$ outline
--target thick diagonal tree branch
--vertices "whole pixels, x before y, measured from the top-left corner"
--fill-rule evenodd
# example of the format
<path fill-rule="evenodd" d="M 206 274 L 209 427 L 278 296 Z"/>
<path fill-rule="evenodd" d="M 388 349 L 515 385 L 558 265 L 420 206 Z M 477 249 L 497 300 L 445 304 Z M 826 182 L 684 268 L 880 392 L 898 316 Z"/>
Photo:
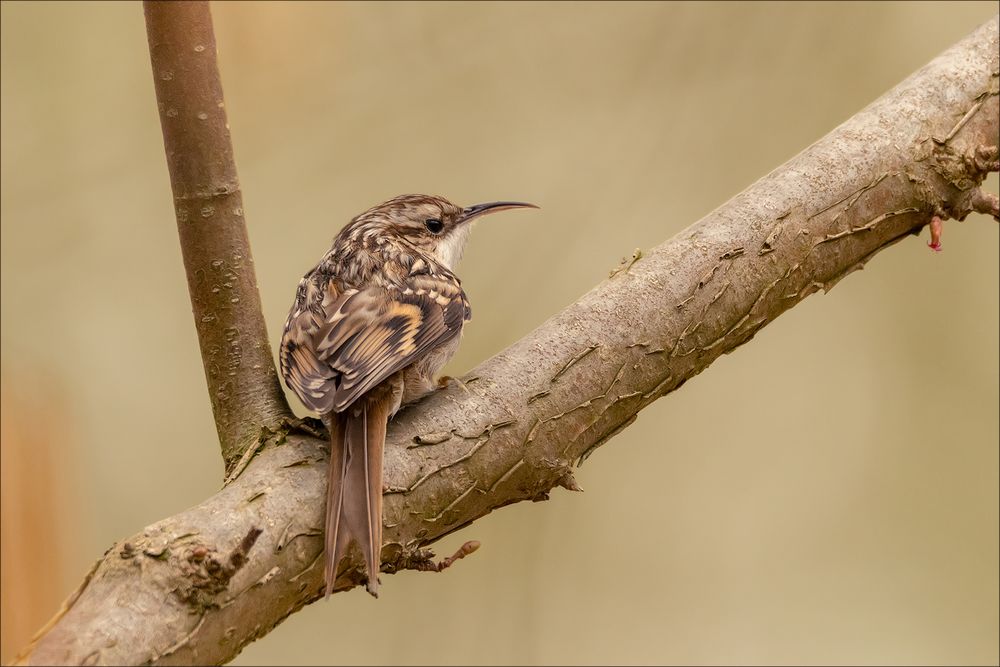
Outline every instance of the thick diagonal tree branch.
<path fill-rule="evenodd" d="M 207 382 L 226 470 L 231 471 L 262 428 L 291 415 L 275 372 L 256 281 L 216 57 L 216 46 L 208 2 L 144 2 L 151 64 L 184 263 Z"/>
<path fill-rule="evenodd" d="M 392 424 L 387 444 L 384 571 L 429 567 L 424 546 L 502 506 L 522 500 L 543 498 L 557 484 L 573 489 L 572 466 L 633 421 L 642 408 L 705 369 L 714 359 L 748 341 L 757 330 L 815 291 L 831 287 L 883 249 L 920 231 L 932 218 L 958 218 L 993 205 L 978 189 L 987 171 L 996 168 L 998 125 L 998 23 L 995 18 L 811 147 L 669 241 L 643 254 L 510 348 L 482 364 L 465 379 L 468 390 L 450 388 L 403 412 Z M 23 659 L 32 663 L 168 664 L 221 663 L 322 593 L 320 553 L 326 458 L 323 440 L 279 430 L 234 482 L 201 504 L 114 544 Z M 338 581 L 341 591 L 357 582 L 357 570 L 347 569 Z"/>

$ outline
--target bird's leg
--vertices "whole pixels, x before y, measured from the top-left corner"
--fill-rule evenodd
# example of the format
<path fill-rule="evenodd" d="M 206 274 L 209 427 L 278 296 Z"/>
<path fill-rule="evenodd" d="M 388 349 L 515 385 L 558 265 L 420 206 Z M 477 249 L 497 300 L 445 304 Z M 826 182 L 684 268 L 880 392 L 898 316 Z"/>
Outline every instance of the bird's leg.
<path fill-rule="evenodd" d="M 435 384 L 431 376 L 430 376 L 421 369 L 416 367 L 411 367 L 403 370 L 403 388 L 401 398 L 401 405 L 405 407 L 414 403 L 431 393 L 435 390 Z"/>

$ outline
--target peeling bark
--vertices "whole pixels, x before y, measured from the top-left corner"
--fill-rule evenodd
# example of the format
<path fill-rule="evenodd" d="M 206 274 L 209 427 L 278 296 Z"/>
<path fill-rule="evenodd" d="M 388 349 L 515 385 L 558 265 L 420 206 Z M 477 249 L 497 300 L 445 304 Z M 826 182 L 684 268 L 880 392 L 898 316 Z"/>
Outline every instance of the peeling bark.
<path fill-rule="evenodd" d="M 402 412 L 391 425 L 386 446 L 383 571 L 440 569 L 424 546 L 507 504 L 544 499 L 554 486 L 576 489 L 571 469 L 635 419 L 641 409 L 705 369 L 715 358 L 749 341 L 759 329 L 818 289 L 828 290 L 883 249 L 918 232 L 933 218 L 961 218 L 986 206 L 978 188 L 988 170 L 995 170 L 998 129 L 998 22 L 995 18 L 811 147 L 669 241 L 634 257 L 608 279 L 514 345 L 477 368 L 465 381 L 466 389 L 451 387 Z M 111 547 L 64 609 L 21 659 L 34 664 L 225 663 L 296 610 L 322 596 L 321 532 L 327 465 L 324 442 L 305 433 L 299 421 L 275 429 L 241 475 L 204 503 L 155 524 Z M 360 583 L 361 562 L 345 563 L 336 590 Z M 208 569 L 208 561 L 217 573 L 231 569 L 223 587 Z"/>

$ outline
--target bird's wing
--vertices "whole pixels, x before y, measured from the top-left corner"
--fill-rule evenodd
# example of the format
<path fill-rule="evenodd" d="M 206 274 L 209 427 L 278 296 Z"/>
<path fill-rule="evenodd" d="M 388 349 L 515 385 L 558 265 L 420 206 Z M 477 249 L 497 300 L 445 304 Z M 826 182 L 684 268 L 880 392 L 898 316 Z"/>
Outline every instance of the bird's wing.
<path fill-rule="evenodd" d="M 467 315 L 468 303 L 460 284 L 451 277 L 418 275 L 399 287 L 369 287 L 325 294 L 318 307 L 301 311 L 297 317 L 290 317 L 282 343 L 281 356 L 282 371 L 286 381 L 307 407 L 321 413 L 343 411 L 359 397 L 399 370 L 414 363 L 429 351 L 459 335 Z M 326 290 L 335 290 L 332 284 Z"/>

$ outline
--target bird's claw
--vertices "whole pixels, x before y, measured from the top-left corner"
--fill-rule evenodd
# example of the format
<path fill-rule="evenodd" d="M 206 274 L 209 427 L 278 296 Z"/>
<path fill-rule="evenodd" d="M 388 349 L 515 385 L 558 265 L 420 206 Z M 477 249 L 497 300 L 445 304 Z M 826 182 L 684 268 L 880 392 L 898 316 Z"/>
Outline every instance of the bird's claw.
<path fill-rule="evenodd" d="M 466 383 L 456 377 L 444 375 L 439 378 L 437 384 L 439 389 L 446 389 L 452 382 L 458 385 L 467 393 L 471 393 Z"/>

